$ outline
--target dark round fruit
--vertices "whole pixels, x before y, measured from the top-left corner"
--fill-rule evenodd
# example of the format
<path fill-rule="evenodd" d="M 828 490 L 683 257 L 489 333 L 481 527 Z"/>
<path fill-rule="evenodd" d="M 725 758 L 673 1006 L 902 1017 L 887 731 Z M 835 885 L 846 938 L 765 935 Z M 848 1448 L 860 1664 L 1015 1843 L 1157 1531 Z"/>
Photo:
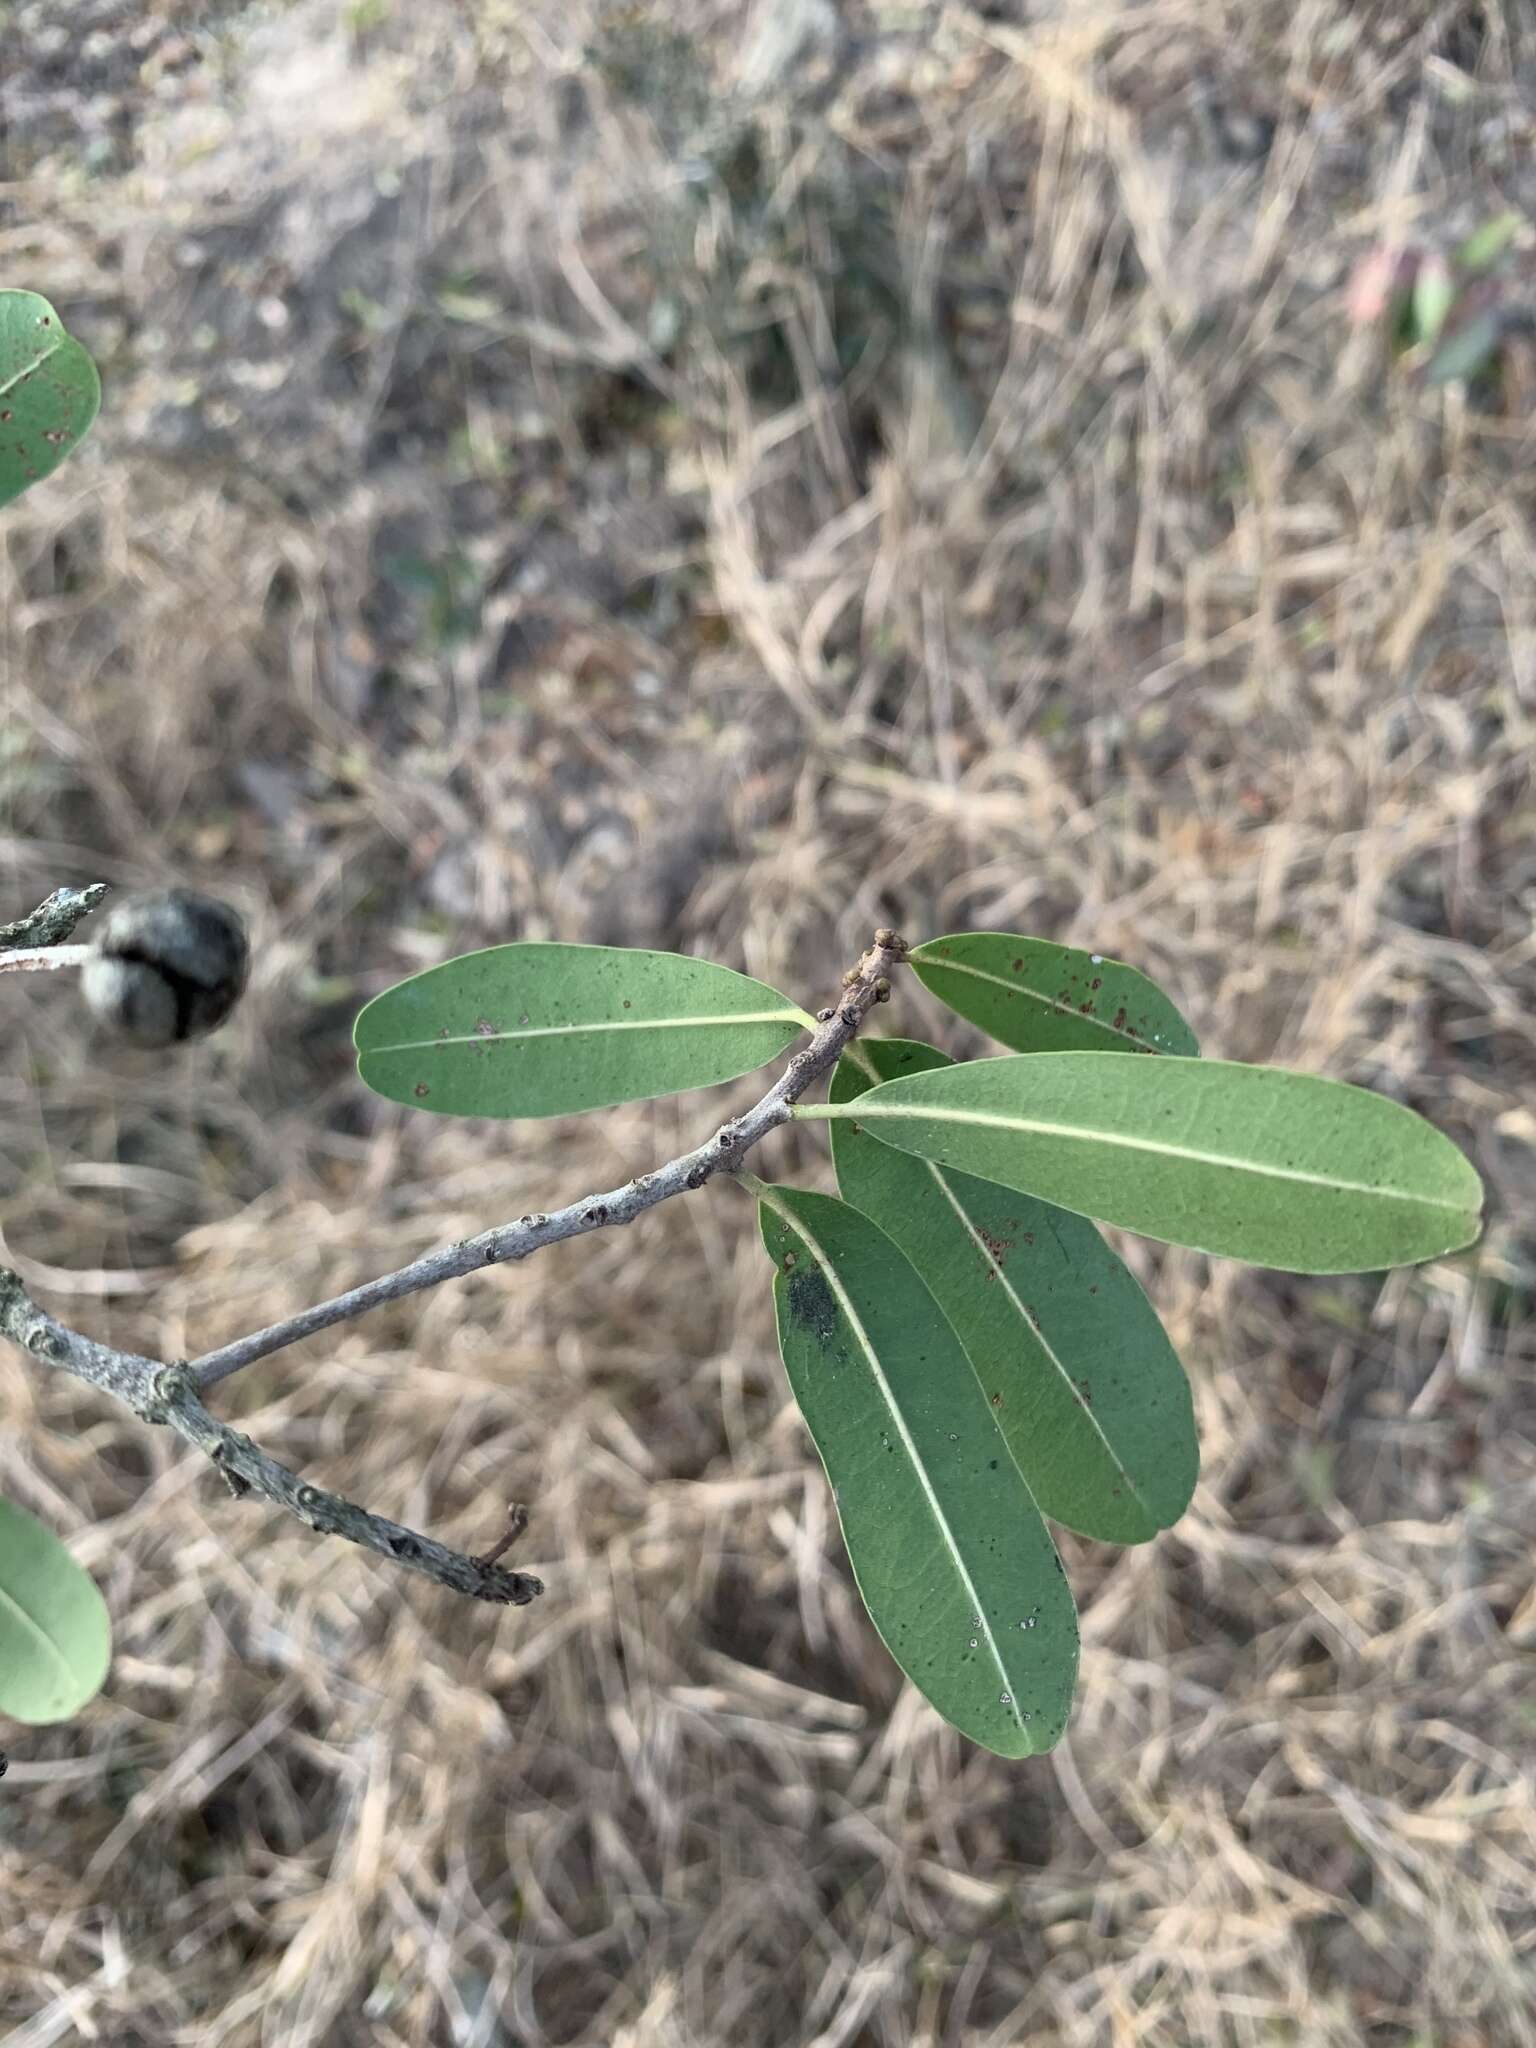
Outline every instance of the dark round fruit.
<path fill-rule="evenodd" d="M 249 950 L 243 922 L 227 904 L 188 889 L 166 888 L 125 898 L 110 910 L 100 928 L 94 952 L 81 973 L 85 1001 L 97 1017 L 131 1042 L 148 1047 L 162 1047 L 206 1034 L 225 1021 L 247 982 Z"/>

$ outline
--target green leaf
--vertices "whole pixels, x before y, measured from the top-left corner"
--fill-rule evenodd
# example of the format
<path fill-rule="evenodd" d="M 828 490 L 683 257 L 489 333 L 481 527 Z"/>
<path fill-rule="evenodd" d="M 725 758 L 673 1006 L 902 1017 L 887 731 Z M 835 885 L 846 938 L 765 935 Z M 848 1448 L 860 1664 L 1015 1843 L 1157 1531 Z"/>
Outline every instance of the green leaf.
<path fill-rule="evenodd" d="M 110 1648 L 109 1618 L 100 1592 L 55 1535 L 28 1513 L 0 1499 L 0 1713 L 27 1724 L 55 1722 L 74 1715 L 99 1691 L 107 1672 Z"/>
<path fill-rule="evenodd" d="M 49 301 L 28 291 L 0 290 L 0 507 L 11 502 L 34 483 L 49 475 L 86 434 L 100 407 L 100 385 L 97 370 L 87 350 L 67 333 Z"/>
<path fill-rule="evenodd" d="M 381 1096 L 440 1114 L 492 1117 L 544 1117 L 598 1108 L 728 1081 L 775 1058 L 812 1020 L 780 994 L 723 966 L 669 953 L 557 943 L 521 942 L 467 954 L 411 977 L 368 1003 L 356 1019 L 354 1034 L 362 1079 Z"/>
<path fill-rule="evenodd" d="M 963 1348 L 914 1268 L 879 1226 L 833 1197 L 758 1185 L 763 1240 L 777 1268 L 774 1287 L 780 1347 L 790 1381 L 831 1481 L 854 1573 L 869 1613 L 896 1662 L 940 1714 L 971 1738 L 1002 1756 L 1020 1757 L 1051 1748 L 1064 1729 L 1078 1663 L 1076 1613 L 1058 1556 Z"/>
<path fill-rule="evenodd" d="M 924 985 L 952 1009 L 1016 1052 L 1083 1051 L 1143 1051 L 1195 1056 L 1199 1049 L 1193 1032 L 1161 990 L 1139 971 L 1123 963 L 1037 939 L 994 933 L 964 933 L 928 941 L 910 953 L 910 963 Z"/>
<path fill-rule="evenodd" d="M 1416 342 L 1430 347 L 1437 340 L 1456 299 L 1457 285 L 1443 257 L 1433 254 L 1425 257 L 1419 268 L 1413 285 L 1411 302 L 1413 326 Z"/>
<path fill-rule="evenodd" d="M 1103 1241 L 1092 1223 L 1067 1211 L 881 1143 L 854 1121 L 840 1119 L 832 1125 L 832 1147 L 842 1196 L 886 1231 L 916 1267 L 966 1349 L 1010 1450 L 1043 1513 L 1091 1538 L 1127 1543 L 1145 1542 L 1185 1512 L 1198 1474 L 1198 1447 L 1189 1384 L 1157 1315 L 1130 1271 Z M 831 1100 L 854 1102 L 875 1083 L 953 1064 L 933 1047 L 902 1040 L 869 1038 L 852 1044 L 833 1073 Z"/>
<path fill-rule="evenodd" d="M 1481 1187 L 1473 1167 L 1446 1137 L 1409 1109 L 1359 1088 L 1282 1069 L 1189 1059 L 1145 1060 L 1135 1055 L 1062 1053 L 988 1059 L 884 1083 L 854 1104 L 799 1105 L 797 1118 L 849 1116 L 890 1144 L 1150 1237 L 1285 1270 L 1311 1273 L 1373 1271 L 1424 1260 L 1467 1245 L 1478 1235 Z"/>
<path fill-rule="evenodd" d="M 1485 222 L 1464 241 L 1456 253 L 1456 261 L 1463 270 L 1475 274 L 1488 269 L 1503 255 L 1518 234 L 1523 224 L 1523 217 L 1516 211 L 1506 211 Z"/>
<path fill-rule="evenodd" d="M 1475 314 L 1463 324 L 1458 324 L 1443 340 L 1424 370 L 1424 382 L 1431 386 L 1442 386 L 1453 382 L 1470 381 L 1487 368 L 1499 346 L 1503 333 L 1503 320 L 1499 308 L 1490 308 Z"/>

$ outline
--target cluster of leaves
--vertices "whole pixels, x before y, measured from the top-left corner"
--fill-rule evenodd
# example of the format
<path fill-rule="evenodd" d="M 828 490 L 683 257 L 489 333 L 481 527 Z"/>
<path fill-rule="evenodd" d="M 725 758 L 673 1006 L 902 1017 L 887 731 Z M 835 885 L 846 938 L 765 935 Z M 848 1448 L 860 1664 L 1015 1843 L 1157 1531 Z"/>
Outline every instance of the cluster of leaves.
<path fill-rule="evenodd" d="M 107 1609 L 96 1587 L 51 1532 L 27 1512 L 0 1499 L 0 1712 L 26 1723 L 42 1723 L 69 1717 L 98 1690 L 106 1674 L 110 1640 Z M 86 349 L 68 334 L 51 303 L 30 291 L 0 289 L 0 507 L 12 502 L 34 483 L 49 475 L 86 434 L 99 409 L 100 387 L 96 368 Z"/>
<path fill-rule="evenodd" d="M 1508 334 L 1531 317 L 1518 258 L 1527 227 L 1521 215 L 1507 211 L 1485 222 L 1450 255 L 1420 243 L 1378 243 L 1356 265 L 1348 291 L 1348 312 L 1354 326 L 1381 330 L 1405 368 L 1428 386 L 1474 381 L 1492 367 Z"/>
<path fill-rule="evenodd" d="M 1037 939 L 978 932 L 933 940 L 910 953 L 911 969 L 942 1002 L 1011 1051 L 958 1064 L 930 1044 L 865 1036 L 843 1052 L 824 1102 L 797 1104 L 796 1117 L 829 1121 L 838 1197 L 738 1176 L 756 1192 L 787 1375 L 829 1475 L 860 1594 L 896 1662 L 945 1718 L 986 1747 L 1014 1758 L 1052 1747 L 1066 1723 L 1079 1654 L 1076 1609 L 1044 1518 L 1105 1541 L 1144 1542 L 1175 1521 L 1190 1499 L 1199 1464 L 1189 1385 L 1153 1309 L 1092 1218 L 1178 1245 L 1303 1273 L 1372 1271 L 1433 1257 L 1469 1244 L 1478 1232 L 1482 1188 L 1462 1153 L 1413 1111 L 1361 1089 L 1296 1072 L 1200 1059 L 1194 1034 L 1167 997 L 1133 967 Z M 526 942 L 479 951 L 418 974 L 367 1005 L 354 1030 L 362 1079 L 405 1105 L 453 1115 L 544 1118 L 726 1081 L 778 1056 L 811 1020 L 787 998 L 722 966 L 658 952 Z"/>
<path fill-rule="evenodd" d="M 958 1064 L 930 1044 L 866 1037 L 848 1045 L 822 1103 L 797 1103 L 796 1116 L 829 1121 L 838 1197 L 737 1176 L 756 1191 L 787 1375 L 828 1472 L 861 1595 L 898 1664 L 946 1719 L 991 1750 L 1017 1757 L 1050 1748 L 1064 1729 L 1077 1670 L 1077 1615 L 1045 1518 L 1104 1541 L 1143 1542 L 1174 1521 L 1189 1501 L 1199 1464 L 1189 1386 L 1152 1307 L 1092 1219 L 1211 1253 L 1307 1273 L 1378 1270 L 1459 1249 L 1477 1236 L 1482 1191 L 1470 1165 L 1447 1139 L 1407 1109 L 1354 1087 L 1274 1069 L 1200 1060 L 1194 1035 L 1167 997 L 1132 967 L 1037 940 L 992 933 L 938 938 L 909 956 L 924 985 L 1010 1053 Z M 355 1028 L 361 1077 L 383 1096 L 437 1113 L 508 1118 L 564 1115 L 724 1082 L 775 1059 L 815 1020 L 768 987 L 710 962 L 645 951 L 522 942 L 468 955 L 413 977 L 365 1007 Z M 72 1715 L 103 1683 L 110 1644 L 105 1604 L 57 1539 L 23 1510 L 0 1502 L 0 1712 L 34 1723 Z M 0 291 L 0 506 L 51 472 L 88 430 L 100 402 L 96 369 L 44 298 Z M 1473 374 L 1503 330 L 1497 279 L 1516 227 L 1501 221 L 1463 248 L 1453 270 L 1422 253 L 1394 251 L 1356 284 L 1355 317 L 1385 318 L 1434 382 Z"/>

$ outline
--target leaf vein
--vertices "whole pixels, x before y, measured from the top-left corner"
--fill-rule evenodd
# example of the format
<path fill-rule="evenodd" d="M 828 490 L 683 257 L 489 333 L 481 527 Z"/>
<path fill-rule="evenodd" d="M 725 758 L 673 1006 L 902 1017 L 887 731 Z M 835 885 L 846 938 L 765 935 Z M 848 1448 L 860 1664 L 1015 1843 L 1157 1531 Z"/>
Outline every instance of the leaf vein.
<path fill-rule="evenodd" d="M 968 963 L 951 960 L 937 961 L 924 957 L 923 963 L 934 970 L 957 975 L 967 975 L 999 987 L 1013 995 L 1019 995 L 1056 1015 L 1066 1017 L 1092 1028 L 1098 1029 L 1118 1042 L 1123 1042 L 1127 1034 L 1115 1030 L 1113 1026 L 1097 1016 L 1085 1014 L 1073 1003 L 1060 1001 L 1021 981 L 1015 981 Z"/>
<path fill-rule="evenodd" d="M 62 1673 L 66 1686 L 72 1681 L 73 1675 L 68 1661 L 63 1652 L 41 1623 L 32 1616 L 8 1588 L 0 1586 L 0 1605 L 22 1625 L 23 1630 L 39 1642 Z"/>
<path fill-rule="evenodd" d="M 865 1097 L 850 1105 L 817 1104 L 796 1106 L 796 1117 L 838 1116 L 856 1112 L 862 1122 L 872 1117 L 942 1122 L 1069 1139 L 1229 1169 L 1263 1179 L 1278 1179 L 1424 1207 L 1439 1208 L 1453 1214 L 1465 1214 L 1465 1202 L 1249 1160 L 1240 1157 L 1198 1149 L 1190 1145 L 1172 1145 L 1139 1136 L 1125 1136 L 1095 1128 L 967 1109 L 957 1110 L 929 1106 L 875 1106 Z"/>
<path fill-rule="evenodd" d="M 38 371 L 63 346 L 62 337 L 53 341 L 40 355 L 25 363 L 0 383 L 0 396 L 9 395 L 16 387 Z"/>
<path fill-rule="evenodd" d="M 587 1021 L 568 1025 L 520 1028 L 512 1031 L 474 1032 L 395 1041 L 364 1047 L 365 1054 L 429 1050 L 434 1046 L 477 1045 L 555 1037 L 568 1037 L 596 1033 L 767 1023 L 788 1023 L 800 1028 L 800 1013 L 786 1009 L 767 1012 L 745 1013 L 715 1013 L 699 1017 L 674 1017 Z"/>
<path fill-rule="evenodd" d="M 1142 1494 L 1134 1475 L 1127 1469 L 1105 1431 L 1102 1423 L 1087 1402 L 1040 1325 L 1029 1318 L 1005 1267 L 970 1218 L 952 1189 L 942 1168 L 929 1159 L 926 1164 L 973 1242 L 993 1268 L 1005 1294 L 1025 1327 L 1063 1380 L 1086 1423 L 1099 1440 L 1111 1463 L 1130 1489 L 1134 1498 L 1156 1520 L 1155 1513 Z"/>

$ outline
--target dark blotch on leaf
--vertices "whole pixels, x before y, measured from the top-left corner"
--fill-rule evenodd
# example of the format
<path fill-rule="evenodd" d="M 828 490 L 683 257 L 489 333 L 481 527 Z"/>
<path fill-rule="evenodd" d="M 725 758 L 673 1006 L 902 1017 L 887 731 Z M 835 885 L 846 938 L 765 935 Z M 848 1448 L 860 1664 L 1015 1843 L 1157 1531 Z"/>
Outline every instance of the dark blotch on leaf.
<path fill-rule="evenodd" d="M 832 1290 L 823 1274 L 815 1267 L 794 1270 L 788 1277 L 788 1302 L 791 1321 L 810 1332 L 824 1351 L 831 1343 L 837 1330 L 837 1305 Z"/>

